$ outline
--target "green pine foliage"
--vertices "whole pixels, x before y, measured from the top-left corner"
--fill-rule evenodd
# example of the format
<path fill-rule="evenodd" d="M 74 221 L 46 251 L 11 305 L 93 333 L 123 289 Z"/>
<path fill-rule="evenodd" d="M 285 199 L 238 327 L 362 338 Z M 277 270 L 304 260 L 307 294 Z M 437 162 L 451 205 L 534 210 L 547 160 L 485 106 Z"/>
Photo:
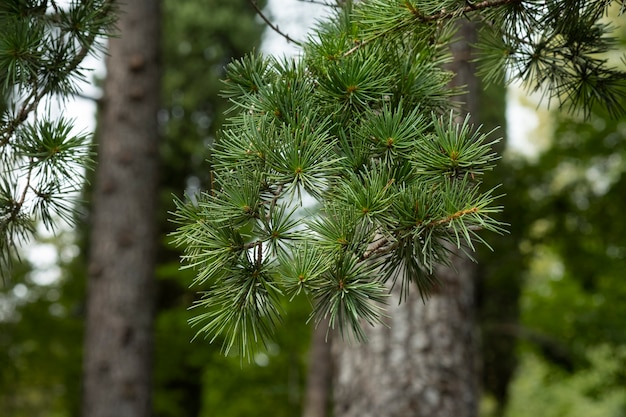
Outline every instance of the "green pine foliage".
<path fill-rule="evenodd" d="M 626 5 L 625 1 L 599 0 L 552 0 L 548 1 L 502 1 L 503 7 L 489 8 L 483 16 L 483 36 L 485 41 L 481 46 L 483 55 L 481 71 L 487 81 L 496 81 L 505 74 L 500 69 L 503 64 L 511 74 L 510 80 L 520 80 L 529 91 L 543 91 L 548 102 L 556 101 L 560 107 L 565 107 L 572 112 L 580 110 L 587 116 L 594 105 L 605 107 L 614 116 L 625 113 L 624 102 L 626 95 L 626 72 L 609 64 L 607 53 L 616 49 L 617 41 L 612 35 L 614 27 L 602 19 L 607 16 L 609 7 L 615 4 Z"/>
<path fill-rule="evenodd" d="M 34 230 L 36 223 L 40 221 L 51 230 L 60 219 L 71 222 L 76 206 L 71 197 L 77 195 L 83 184 L 83 171 L 93 165 L 88 134 L 73 132 L 71 121 L 62 117 L 53 119 L 49 116 L 49 108 L 76 93 L 76 81 L 86 78 L 81 64 L 87 56 L 98 51 L 100 38 L 110 32 L 114 23 L 113 1 L 103 0 L 73 1 L 61 6 L 54 1 L 34 0 L 7 0 L 0 3 L 0 255 L 0 276 L 6 277 L 17 244 L 27 239 Z"/>
<path fill-rule="evenodd" d="M 509 80 L 521 80 L 528 89 L 535 91 L 545 91 L 547 100 L 556 102 L 572 111 L 582 110 L 586 115 L 593 104 L 605 106 L 614 116 L 625 112 L 623 103 L 626 96 L 626 79 L 624 71 L 610 65 L 605 54 L 615 49 L 616 41 L 612 35 L 613 27 L 603 20 L 612 4 L 620 4 L 622 11 L 626 5 L 623 0 L 497 0 L 475 1 L 371 0 L 363 2 L 357 16 L 367 26 L 362 36 L 365 43 L 380 38 L 388 39 L 406 36 L 407 31 L 416 33 L 425 38 L 431 37 L 447 22 L 457 17 L 472 17 L 481 23 L 481 74 L 488 83 L 502 81 L 505 74 L 510 74 Z"/>
<path fill-rule="evenodd" d="M 520 79 L 532 89 L 546 88 L 548 97 L 571 103 L 572 109 L 602 102 L 610 112 L 621 113 L 626 75 L 601 56 L 614 44 L 601 20 L 612 2 L 494 0 L 479 2 L 387 1 L 369 0 L 352 7 L 350 2 L 329 21 L 321 23 L 304 47 L 301 59 L 291 60 L 250 56 L 228 65 L 224 93 L 233 103 L 232 114 L 212 151 L 213 188 L 187 202 L 177 201 L 175 243 L 185 249 L 184 266 L 195 269 L 203 297 L 194 305 L 198 312 L 192 322 L 209 340 L 223 340 L 224 351 L 248 356 L 253 348 L 268 342 L 281 319 L 284 295 L 306 294 L 312 302 L 312 319 L 318 324 L 324 317 L 345 336 L 363 340 L 363 324 L 376 324 L 383 316 L 389 281 L 407 291 L 414 285 L 424 298 L 436 283 L 434 265 L 449 263 L 451 248 L 473 253 L 476 242 L 487 243 L 479 232 L 503 233 L 503 225 L 492 217 L 500 211 L 495 190 L 481 187 L 484 173 L 491 170 L 498 157 L 491 149 L 497 140 L 455 113 L 453 99 L 459 92 L 448 87 L 453 75 L 444 69 L 457 17 L 467 16 L 483 22 L 483 71 L 488 82 L 507 69 L 514 79 Z"/>
<path fill-rule="evenodd" d="M 454 92 L 446 87 L 452 76 L 439 65 L 445 61 L 446 31 L 437 31 L 432 41 L 416 34 L 383 42 L 358 43 L 362 25 L 344 12 L 334 20 L 318 27 L 317 37 L 306 45 L 303 59 L 292 61 L 250 55 L 228 66 L 224 95 L 233 100 L 233 115 L 215 146 L 211 160 L 215 180 L 212 189 L 189 202 L 179 201 L 174 220 L 181 224 L 174 236 L 176 243 L 185 249 L 184 262 L 197 270 L 196 284 L 205 290 L 191 322 L 212 340 L 224 336 L 224 352 L 235 350 L 246 357 L 251 347 L 268 342 L 280 321 L 283 308 L 283 295 L 308 294 L 313 304 L 312 318 L 317 322 L 325 317 L 345 334 L 363 340 L 362 319 L 373 325 L 380 320 L 387 294 L 386 280 L 415 281 L 425 297 L 435 281 L 431 274 L 435 264 L 448 262 L 447 242 L 457 247 L 472 248 L 479 229 L 502 231 L 501 226 L 490 216 L 498 210 L 493 192 L 480 189 L 481 175 L 491 168 L 496 157 L 486 136 L 466 121 L 459 128 L 447 102 Z M 314 200 L 321 210 L 314 212 L 308 200 Z"/>

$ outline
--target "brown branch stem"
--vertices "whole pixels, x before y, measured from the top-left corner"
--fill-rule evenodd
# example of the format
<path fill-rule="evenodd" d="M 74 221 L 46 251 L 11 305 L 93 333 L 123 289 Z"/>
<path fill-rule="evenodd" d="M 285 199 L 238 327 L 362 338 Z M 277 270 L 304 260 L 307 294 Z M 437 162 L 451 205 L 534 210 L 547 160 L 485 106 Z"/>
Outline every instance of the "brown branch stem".
<path fill-rule="evenodd" d="M 364 261 L 370 258 L 375 255 L 388 252 L 394 248 L 395 244 L 388 246 L 391 242 L 387 238 L 381 237 L 378 242 L 372 245 L 359 259 L 359 261 Z"/>
<path fill-rule="evenodd" d="M 319 5 L 334 8 L 336 8 L 341 7 L 337 4 L 335 4 L 324 2 L 326 1 L 312 0 L 297 0 L 304 3 L 308 3 L 315 4 Z"/>
<path fill-rule="evenodd" d="M 426 224 L 426 227 L 434 227 L 451 222 L 452 221 L 465 215 L 475 213 L 480 210 L 476 207 L 472 208 L 458 211 L 449 216 L 442 219 L 432 221 Z"/>
<path fill-rule="evenodd" d="M 426 21 L 443 20 L 453 18 L 461 14 L 467 13 L 492 7 L 498 7 L 510 4 L 521 3 L 522 0 L 485 0 L 477 3 L 467 2 L 469 4 L 463 8 L 464 9 L 449 12 L 443 9 L 438 13 L 431 15 L 415 15 L 421 20 Z"/>
<path fill-rule="evenodd" d="M 257 13 L 261 18 L 270 28 L 283 37 L 289 42 L 293 43 L 298 46 L 302 48 L 302 43 L 292 38 L 287 34 L 283 32 L 279 29 L 278 25 L 273 24 L 266 16 L 259 7 L 256 0 L 250 0 L 250 3 Z"/>
<path fill-rule="evenodd" d="M 387 253 L 395 249 L 398 244 L 397 242 L 381 236 L 380 238 L 374 240 L 359 259 L 359 261 L 364 261 L 376 255 L 379 255 Z M 477 207 L 473 207 L 469 209 L 460 210 L 444 218 L 433 220 L 427 223 L 418 223 L 418 226 L 422 226 L 426 228 L 430 228 L 440 226 L 449 223 L 454 220 L 469 214 L 477 213 L 481 210 Z M 468 229 L 473 231 L 477 231 L 483 228 L 479 226 L 469 226 Z"/>

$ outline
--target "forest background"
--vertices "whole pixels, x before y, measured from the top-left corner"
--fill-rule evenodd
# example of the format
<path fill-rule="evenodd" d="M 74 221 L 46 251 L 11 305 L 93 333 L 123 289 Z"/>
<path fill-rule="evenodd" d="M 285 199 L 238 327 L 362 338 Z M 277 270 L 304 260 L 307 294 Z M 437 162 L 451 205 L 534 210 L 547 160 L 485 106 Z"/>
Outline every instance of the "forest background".
<path fill-rule="evenodd" d="M 502 220 L 511 223 L 510 234 L 493 243 L 496 252 L 479 254 L 485 278 L 481 285 L 481 321 L 485 364 L 482 415 L 524 416 L 534 412 L 544 416 L 623 415 L 626 409 L 626 367 L 624 287 L 622 280 L 626 250 L 626 221 L 620 211 L 626 197 L 625 158 L 626 120 L 613 119 L 601 110 L 594 110 L 589 121 L 543 109 L 536 114 L 541 124 L 531 133 L 537 150 L 530 158 L 507 150 L 495 176 L 503 185 L 505 213 Z M 158 259 L 158 310 L 155 341 L 154 416 L 184 416 L 299 415 L 302 406 L 311 329 L 304 325 L 309 311 L 306 303 L 293 305 L 275 344 L 248 364 L 221 355 L 218 347 L 199 340 L 189 343 L 195 332 L 186 325 L 193 294 L 186 289 L 193 276 L 179 270 L 178 253 L 168 245 L 166 235 L 172 228 L 164 213 L 159 221 L 162 238 Z M 86 259 L 88 234 L 87 217 L 77 231 L 40 239 L 58 248 L 57 270 L 60 279 L 42 284 L 36 277 L 43 272 L 27 262 L 16 264 L 10 281 L 2 287 L 0 314 L 0 408 L 10 416 L 68 416 L 79 415 Z M 208 156 L 206 144 L 212 138 L 227 104 L 217 96 L 225 64 L 258 46 L 264 27 L 246 2 L 215 2 L 212 13 L 203 13 L 207 2 L 187 2 L 185 6 L 164 0 L 162 109 L 160 115 L 162 172 L 160 190 L 162 213 L 172 210 L 171 195 L 203 188 L 210 182 L 204 161 Z M 492 106 L 499 111 L 480 120 L 488 126 L 506 125 L 501 105 Z M 506 91 L 502 86 L 489 90 L 495 103 L 504 103 Z"/>

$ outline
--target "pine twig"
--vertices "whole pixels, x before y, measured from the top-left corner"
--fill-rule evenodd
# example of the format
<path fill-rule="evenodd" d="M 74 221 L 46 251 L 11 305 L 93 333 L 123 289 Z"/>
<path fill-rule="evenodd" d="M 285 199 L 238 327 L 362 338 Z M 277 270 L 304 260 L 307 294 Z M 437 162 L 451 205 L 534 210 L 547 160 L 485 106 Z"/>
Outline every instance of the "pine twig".
<path fill-rule="evenodd" d="M 333 8 L 336 8 L 341 7 L 336 4 L 328 3 L 324 1 L 316 0 L 297 0 L 304 3 L 308 3 L 320 5 Z"/>
<path fill-rule="evenodd" d="M 353 47 L 344 53 L 342 57 L 346 57 L 357 51 L 359 49 L 366 44 L 370 42 L 376 38 L 372 38 L 364 41 L 360 41 Z"/>
<path fill-rule="evenodd" d="M 368 248 L 359 258 L 359 262 L 365 261 L 370 258 L 374 256 L 384 254 L 389 252 L 393 250 L 397 247 L 397 242 L 392 242 L 384 237 L 380 237 L 377 242 L 376 239 Z"/>
<path fill-rule="evenodd" d="M 287 42 L 293 43 L 301 48 L 303 46 L 302 43 L 292 38 L 287 34 L 283 32 L 279 29 L 278 25 L 273 24 L 266 16 L 259 7 L 256 0 L 249 0 L 252 6 L 256 12 L 269 27 L 287 40 Z"/>
<path fill-rule="evenodd" d="M 9 141 L 11 137 L 17 129 L 28 117 L 32 112 L 36 110 L 42 99 L 52 91 L 53 86 L 48 83 L 39 93 L 35 87 L 24 101 L 17 115 L 0 133 L 0 147 L 6 145 Z M 97 34 L 94 33 L 88 37 L 86 42 L 82 44 L 78 53 L 72 60 L 68 62 L 65 69 L 69 73 L 77 69 L 90 52 L 95 41 L 96 43 Z M 101 7 L 100 14 L 105 15 L 112 12 L 114 6 L 115 0 L 109 0 Z"/>
<path fill-rule="evenodd" d="M 523 0 L 486 0 L 478 2 L 472 2 L 468 0 L 467 5 L 460 11 L 462 14 L 474 11 L 511 4 L 521 3 Z M 410 9 L 421 21 L 430 21 L 454 18 L 458 15 L 459 11 L 448 11 L 443 9 L 438 13 L 431 15 L 427 15 L 417 14 L 417 9 Z"/>

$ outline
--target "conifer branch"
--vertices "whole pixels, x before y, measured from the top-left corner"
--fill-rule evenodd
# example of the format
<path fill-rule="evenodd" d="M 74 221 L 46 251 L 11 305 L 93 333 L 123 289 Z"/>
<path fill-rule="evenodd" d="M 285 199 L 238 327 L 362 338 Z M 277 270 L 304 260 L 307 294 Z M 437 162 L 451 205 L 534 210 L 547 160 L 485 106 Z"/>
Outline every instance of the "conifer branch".
<path fill-rule="evenodd" d="M 405 3 L 406 7 L 420 20 L 424 22 L 446 20 L 457 17 L 460 14 L 496 7 L 504 6 L 504 5 L 521 3 L 524 0 L 483 0 L 485 1 L 475 3 L 470 0 L 466 0 L 467 6 L 459 10 L 448 11 L 444 8 L 439 13 L 428 15 L 424 15 L 407 1 Z"/>
<path fill-rule="evenodd" d="M 524 0 L 487 0 L 477 3 L 473 3 L 469 0 L 467 0 L 468 5 L 461 9 L 450 11 L 443 9 L 438 13 L 429 15 L 423 14 L 420 10 L 416 8 L 407 0 L 404 4 L 405 6 L 420 22 L 425 23 L 439 22 L 456 18 L 461 14 L 472 12 L 495 7 L 500 7 L 505 5 L 521 3 Z M 358 41 L 356 45 L 344 53 L 342 56 L 346 57 L 352 54 L 364 46 L 389 32 L 396 30 L 391 27 L 388 31 L 380 33 L 374 37 Z"/>
<path fill-rule="evenodd" d="M 297 0 L 303 3 L 308 3 L 320 5 L 333 8 L 338 8 L 342 6 L 339 6 L 339 5 L 326 2 L 317 0 Z"/>
<path fill-rule="evenodd" d="M 386 254 L 394 250 L 398 245 L 396 241 L 392 243 L 389 239 L 385 238 L 381 238 L 377 242 L 372 244 L 370 248 L 359 257 L 359 261 L 362 262 L 374 257 Z"/>
<path fill-rule="evenodd" d="M 216 282 L 212 295 L 202 303 L 210 309 L 192 320 L 212 339 L 222 335 L 228 340 L 225 351 L 236 345 L 244 356 L 254 347 L 250 337 L 262 326 L 261 342 L 272 335 L 278 304 L 274 297 L 305 292 L 312 296 L 314 319 L 330 317 L 330 325 L 361 340 L 364 335 L 360 323 L 380 321 L 379 301 L 384 303 L 387 292 L 384 281 L 401 279 L 403 288 L 415 287 L 424 298 L 433 287 L 435 265 L 447 262 L 450 244 L 473 251 L 476 243 L 489 244 L 476 232 L 503 233 L 505 225 L 492 218 L 501 211 L 492 190 L 481 192 L 481 176 L 492 169 L 498 157 L 491 148 L 497 142 L 450 111 L 450 74 L 442 68 L 441 40 L 449 37 L 448 25 L 440 23 L 472 14 L 491 21 L 493 39 L 482 40 L 484 49 L 491 53 L 492 73 L 512 66 L 516 77 L 535 83 L 546 81 L 551 94 L 572 98 L 575 106 L 585 106 L 597 100 L 618 107 L 620 74 L 608 72 L 588 51 L 606 51 L 612 44 L 594 29 L 598 19 L 587 19 L 574 28 L 558 19 L 573 19 L 584 5 L 553 9 L 516 7 L 523 0 L 496 0 L 452 2 L 454 10 L 441 10 L 436 2 L 370 0 L 355 4 L 354 13 L 339 10 L 332 23 L 320 25 L 298 61 L 261 60 L 253 55 L 227 67 L 228 95 L 240 113 L 229 119 L 229 130 L 217 144 L 212 163 L 223 189 L 203 204 L 178 205 L 175 243 L 185 248 L 184 261 L 198 270 L 197 283 Z M 288 213 L 300 189 L 308 191 L 322 209 L 304 219 L 294 210 Z M 571 41 L 561 32 L 588 28 L 590 37 Z M 590 16 L 594 17 L 604 10 L 598 1 Z M 576 65 L 591 65 L 587 72 L 578 71 Z M 239 308 L 243 301 L 254 304 L 252 309 Z M 591 74 L 595 83 L 577 78 Z M 564 62 L 559 74 L 549 71 Z M 289 39 L 260 14 L 275 31 Z M 367 44 L 367 53 L 354 53 Z M 562 0 L 553 5 L 570 5 Z"/>
<path fill-rule="evenodd" d="M 5 129 L 1 132 L 2 138 L 0 141 L 0 147 L 6 145 L 15 131 L 39 105 L 42 99 L 51 93 L 55 86 L 54 84 L 48 83 L 39 92 L 35 84 L 29 96 L 24 101 L 16 117 L 10 121 Z M 71 61 L 66 65 L 64 69 L 68 74 L 78 69 L 80 65 L 92 50 L 98 34 L 94 32 L 89 34 L 85 42 L 82 42 L 81 48 Z M 103 3 L 99 17 L 113 16 L 114 6 L 115 0 L 108 0 Z M 53 2 L 54 9 L 58 14 L 58 7 Z"/>
<path fill-rule="evenodd" d="M 449 223 L 456 219 L 457 219 L 468 214 L 476 213 L 480 210 L 476 207 L 472 208 L 458 211 L 444 218 L 437 220 L 432 221 L 425 226 L 430 227 L 434 227 Z"/>
<path fill-rule="evenodd" d="M 249 0 L 252 6 L 256 12 L 267 25 L 273 30 L 287 40 L 287 42 L 293 43 L 298 46 L 302 48 L 302 43 L 292 38 L 287 34 L 281 31 L 277 25 L 271 22 L 269 18 L 265 15 L 258 5 L 256 0 Z"/>
<path fill-rule="evenodd" d="M 372 41 L 377 38 L 371 38 L 366 40 L 360 41 L 358 41 L 355 46 L 350 49 L 343 54 L 342 57 L 347 57 L 355 52 L 359 49 Z"/>
<path fill-rule="evenodd" d="M 35 222 L 40 220 L 49 231 L 55 229 L 57 217 L 72 223 L 75 210 L 71 202 L 63 199 L 68 194 L 78 191 L 82 186 L 82 170 L 92 168 L 88 134 L 71 134 L 71 124 L 62 118 L 52 121 L 38 115 L 38 110 L 45 98 L 55 94 L 64 99 L 75 92 L 75 77 L 82 78 L 81 65 L 87 56 L 99 48 L 98 37 L 108 34 L 115 21 L 115 0 L 103 0 L 90 2 L 73 2 L 65 9 L 54 1 L 43 3 L 32 8 L 18 20 L 11 20 L 11 15 L 3 14 L 2 21 L 17 25 L 3 32 L 2 53 L 3 91 L 10 93 L 4 98 L 13 101 L 4 111 L 2 127 L 0 131 L 0 148 L 9 147 L 1 153 L 10 157 L 0 173 L 3 177 L 0 183 L 0 251 L 4 252 L 0 260 L 0 275 L 4 280 L 4 274 L 10 266 L 17 240 L 33 232 Z M 27 122 L 34 113 L 33 123 Z"/>

